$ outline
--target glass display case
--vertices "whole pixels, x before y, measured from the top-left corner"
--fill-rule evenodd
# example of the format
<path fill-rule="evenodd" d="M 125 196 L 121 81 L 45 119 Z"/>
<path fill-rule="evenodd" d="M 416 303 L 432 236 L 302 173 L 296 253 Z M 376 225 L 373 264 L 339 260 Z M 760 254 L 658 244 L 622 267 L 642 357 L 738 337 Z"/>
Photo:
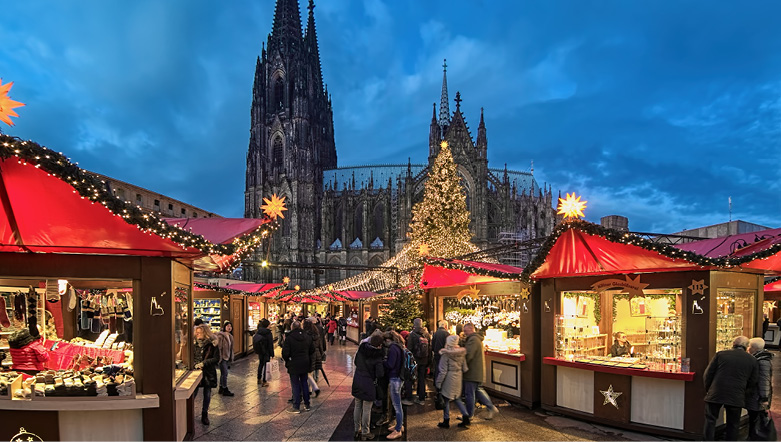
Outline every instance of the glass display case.
<path fill-rule="evenodd" d="M 747 291 L 719 289 L 717 295 L 716 351 L 730 349 L 735 338 L 742 335 L 749 337 L 754 336 L 752 318 L 754 318 L 754 305 L 755 293 L 752 291 Z"/>
<path fill-rule="evenodd" d="M 258 302 L 248 302 L 248 320 L 247 324 L 248 330 L 253 332 L 257 329 L 260 322 L 263 317 L 263 308 L 262 303 Z"/>
<path fill-rule="evenodd" d="M 190 305 L 190 291 L 189 287 L 177 285 L 175 288 L 175 310 L 174 314 L 175 318 L 175 341 L 176 345 L 175 368 L 175 381 L 177 381 L 187 373 L 191 365 L 190 349 L 191 333 L 192 325 L 189 311 Z"/>
<path fill-rule="evenodd" d="M 735 314 L 727 314 L 717 313 L 716 338 L 716 351 L 731 349 L 735 338 L 743 333 L 743 316 Z"/>
<path fill-rule="evenodd" d="M 556 358 L 569 360 L 573 360 L 591 357 L 602 357 L 606 356 L 608 350 L 607 345 L 607 334 L 600 333 L 599 326 L 591 324 L 588 318 L 573 316 L 557 315 L 556 320 L 556 343 L 555 350 Z"/>
<path fill-rule="evenodd" d="M 279 304 L 275 303 L 267 303 L 268 313 L 267 318 L 271 324 L 276 324 L 279 320 L 280 312 L 280 308 Z"/>
<path fill-rule="evenodd" d="M 646 325 L 647 347 L 645 357 L 645 361 L 649 369 L 654 371 L 677 372 L 681 372 L 682 350 L 682 322 L 680 316 L 672 316 L 668 317 L 650 317 L 646 318 Z"/>
<path fill-rule="evenodd" d="M 517 335 L 508 334 L 508 330 L 493 328 L 489 328 L 485 330 L 485 337 L 483 342 L 485 349 L 489 351 L 508 354 L 515 355 L 520 353 L 520 335 L 516 334 Z"/>
<path fill-rule="evenodd" d="M 213 332 L 219 332 L 221 327 L 221 299 L 195 299 L 194 302 L 193 313 L 194 317 L 202 319 L 204 323 L 209 325 Z"/>

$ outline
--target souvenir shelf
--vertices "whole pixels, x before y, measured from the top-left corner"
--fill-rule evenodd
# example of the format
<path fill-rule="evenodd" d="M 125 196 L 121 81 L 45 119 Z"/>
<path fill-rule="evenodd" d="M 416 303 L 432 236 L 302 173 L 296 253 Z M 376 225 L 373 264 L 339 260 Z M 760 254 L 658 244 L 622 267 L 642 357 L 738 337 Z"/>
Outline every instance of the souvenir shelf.
<path fill-rule="evenodd" d="M 193 309 L 195 318 L 201 317 L 205 324 L 206 323 L 210 325 L 212 331 L 216 332 L 220 331 L 221 325 L 221 299 L 195 299 Z"/>
<path fill-rule="evenodd" d="M 716 330 L 717 334 L 716 351 L 724 350 L 732 348 L 732 344 L 735 338 L 743 333 L 743 316 L 736 314 L 721 314 L 720 312 L 717 316 L 717 321 Z"/>
<path fill-rule="evenodd" d="M 484 342 L 485 350 L 512 355 L 520 355 L 520 336 L 508 337 L 508 332 L 505 330 L 488 328 L 486 331 Z"/>
<path fill-rule="evenodd" d="M 646 318 L 646 333 L 648 340 L 648 344 L 645 357 L 650 370 L 670 372 L 680 372 L 682 351 L 682 334 L 681 319 L 678 315 L 670 317 L 650 317 Z"/>
<path fill-rule="evenodd" d="M 556 319 L 556 358 L 571 360 L 590 356 L 597 357 L 602 357 L 606 355 L 607 347 L 607 335 L 599 333 L 599 326 L 590 326 L 585 318 L 559 315 Z"/>

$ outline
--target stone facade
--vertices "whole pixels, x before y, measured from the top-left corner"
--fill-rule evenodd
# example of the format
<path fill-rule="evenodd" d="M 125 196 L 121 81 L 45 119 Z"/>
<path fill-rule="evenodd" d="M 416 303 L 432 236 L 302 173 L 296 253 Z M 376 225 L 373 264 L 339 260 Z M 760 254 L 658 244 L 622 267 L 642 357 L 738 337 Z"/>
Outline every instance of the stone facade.
<path fill-rule="evenodd" d="M 482 110 L 475 140 L 460 109 L 460 93 L 456 94 L 455 111 L 450 114 L 445 64 L 439 110 L 435 103 L 428 139 L 428 165 L 387 165 L 337 168 L 331 101 L 323 84 L 313 14 L 314 4 L 310 0 L 307 29 L 303 37 L 297 0 L 277 0 L 272 32 L 257 64 L 251 113 L 252 121 L 248 154 L 245 200 L 245 217 L 261 217 L 262 198 L 274 193 L 287 197 L 288 210 L 282 228 L 263 257 L 289 267 L 262 272 L 257 268 L 244 268 L 244 278 L 251 280 L 279 280 L 285 274 L 304 289 L 343 279 L 361 271 L 336 269 L 315 271 L 293 267 L 298 263 L 367 266 L 379 265 L 401 249 L 407 240 L 413 205 L 422 198 L 425 181 L 443 140 L 448 141 L 465 188 L 475 244 L 482 248 L 500 244 L 500 238 L 528 239 L 549 235 L 556 221 L 551 188 L 539 188 L 532 173 L 489 168 L 487 157 L 487 132 Z"/>

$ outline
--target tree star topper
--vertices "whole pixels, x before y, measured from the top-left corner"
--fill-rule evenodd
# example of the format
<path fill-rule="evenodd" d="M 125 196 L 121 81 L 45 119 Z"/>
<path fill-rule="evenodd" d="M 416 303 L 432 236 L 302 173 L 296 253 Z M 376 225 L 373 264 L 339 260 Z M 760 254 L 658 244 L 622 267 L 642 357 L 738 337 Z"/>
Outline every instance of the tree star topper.
<path fill-rule="evenodd" d="M 570 194 L 566 194 L 566 198 L 564 199 L 559 198 L 558 214 L 563 214 L 565 218 L 571 218 L 576 219 L 580 217 L 584 217 L 584 213 L 583 211 L 586 207 L 587 201 L 581 201 L 581 196 L 576 196 L 574 192 Z"/>
<path fill-rule="evenodd" d="M 604 396 L 604 400 L 603 405 L 609 404 L 613 405 L 617 410 L 619 407 L 617 403 L 617 398 L 622 395 L 622 392 L 615 392 L 611 383 L 607 391 L 600 390 L 600 393 Z"/>
<path fill-rule="evenodd" d="M 284 219 L 283 211 L 289 210 L 285 206 L 285 201 L 286 197 L 279 198 L 276 194 L 273 194 L 270 200 L 266 198 L 263 198 L 264 205 L 261 205 L 261 209 L 262 209 L 265 215 L 272 219 L 279 217 Z"/>
<path fill-rule="evenodd" d="M 10 117 L 18 117 L 18 114 L 12 109 L 18 107 L 25 106 L 25 104 L 11 99 L 8 94 L 14 82 L 10 82 L 4 85 L 2 83 L 2 79 L 0 79 L 0 120 L 12 127 L 14 124 Z"/>

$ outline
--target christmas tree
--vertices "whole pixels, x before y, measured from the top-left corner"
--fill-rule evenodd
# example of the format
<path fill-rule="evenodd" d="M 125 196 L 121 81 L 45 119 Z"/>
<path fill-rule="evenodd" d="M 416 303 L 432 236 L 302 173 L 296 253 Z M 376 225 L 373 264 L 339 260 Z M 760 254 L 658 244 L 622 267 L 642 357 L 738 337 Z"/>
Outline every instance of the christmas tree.
<path fill-rule="evenodd" d="M 419 292 L 415 290 L 406 290 L 397 293 L 394 299 L 390 301 L 389 309 L 389 313 L 381 317 L 380 321 L 383 328 L 391 327 L 399 332 L 403 330 L 411 331 L 413 326 L 413 320 L 416 318 L 423 318 L 423 312 L 420 306 Z"/>

